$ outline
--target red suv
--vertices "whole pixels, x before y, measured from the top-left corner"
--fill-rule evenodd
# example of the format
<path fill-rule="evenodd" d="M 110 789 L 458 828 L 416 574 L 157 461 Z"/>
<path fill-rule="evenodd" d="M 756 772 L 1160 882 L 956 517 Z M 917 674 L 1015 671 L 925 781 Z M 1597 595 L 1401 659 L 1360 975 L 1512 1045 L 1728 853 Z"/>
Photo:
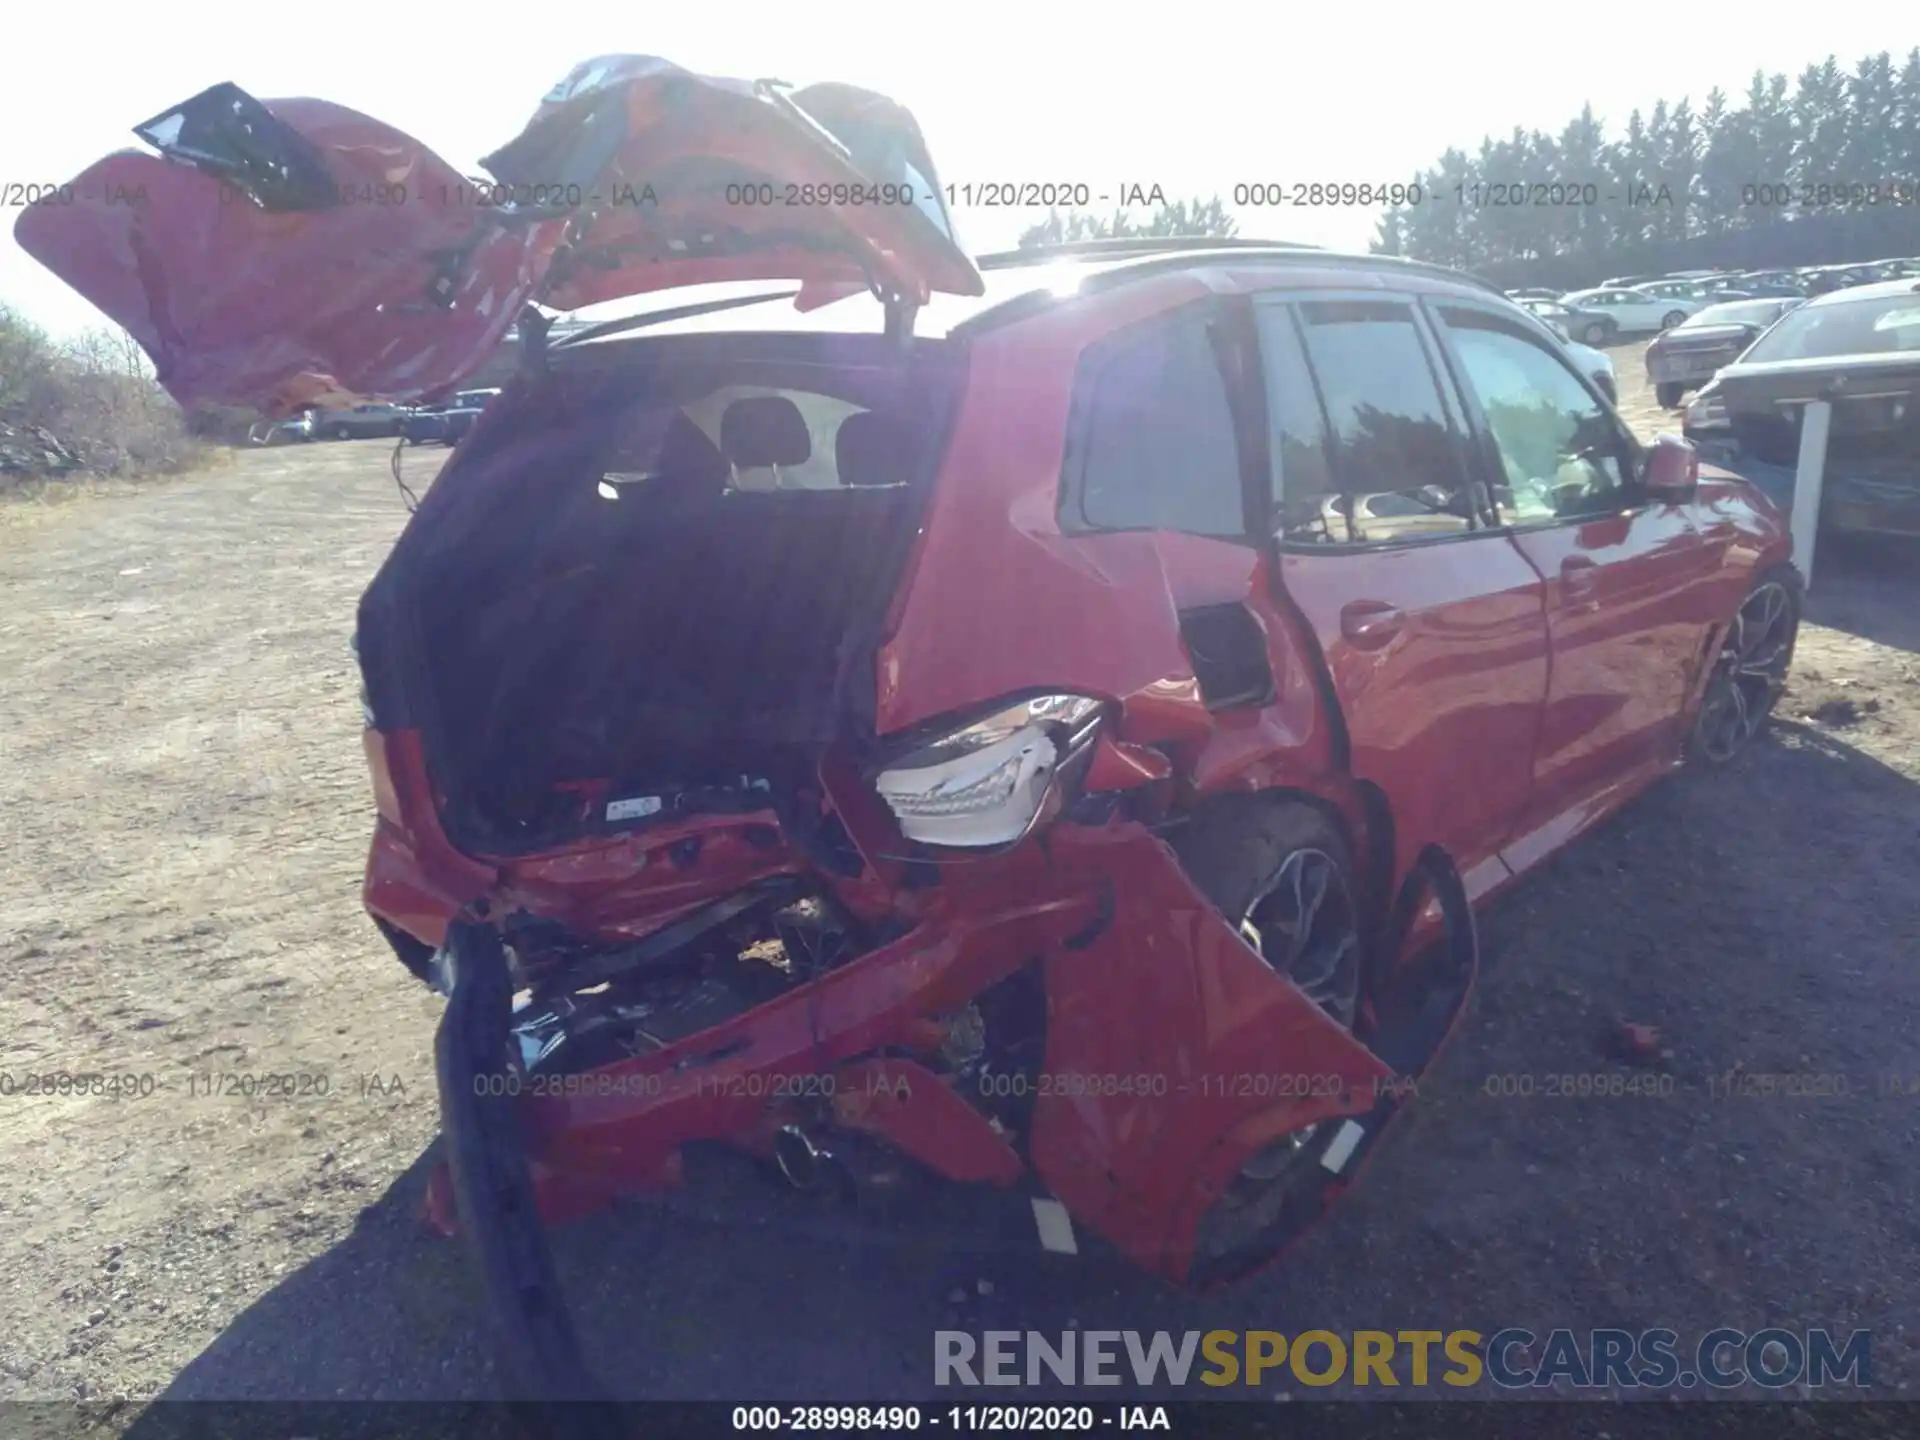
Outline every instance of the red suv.
<path fill-rule="evenodd" d="M 1786 677 L 1801 595 L 1780 515 L 1746 483 L 1699 468 L 1682 440 L 1641 446 L 1537 319 L 1472 278 L 1421 264 L 1278 245 L 1153 241 L 968 259 L 911 116 L 866 91 L 717 82 L 633 57 L 583 66 L 490 166 L 497 187 L 462 180 L 407 136 L 315 101 L 258 103 L 227 87 L 146 129 L 167 154 L 113 156 L 77 182 L 80 195 L 139 182 L 148 204 L 31 210 L 20 240 L 142 338 L 177 395 L 286 405 L 336 390 L 414 400 L 473 372 L 530 301 L 561 309 L 644 290 L 737 284 L 543 346 L 529 310 L 524 373 L 488 409 L 424 499 L 361 603 L 357 634 L 377 816 L 364 898 L 403 962 L 450 997 L 437 1049 L 451 1168 L 432 1191 L 437 1217 L 474 1238 L 502 1321 L 549 1385 L 573 1362 L 536 1223 L 678 1179 L 683 1149 L 710 1140 L 762 1158 L 794 1184 L 877 1196 L 938 1180 L 1016 1198 L 1034 1244 L 1073 1251 L 1092 1236 L 1175 1281 L 1231 1279 L 1276 1254 L 1348 1184 L 1460 1013 L 1477 964 L 1472 910 L 1691 754 L 1724 761 L 1757 732 Z M 346 203 L 372 156 L 415 188 L 406 205 Z M 614 202 L 645 180 L 657 205 Z"/>

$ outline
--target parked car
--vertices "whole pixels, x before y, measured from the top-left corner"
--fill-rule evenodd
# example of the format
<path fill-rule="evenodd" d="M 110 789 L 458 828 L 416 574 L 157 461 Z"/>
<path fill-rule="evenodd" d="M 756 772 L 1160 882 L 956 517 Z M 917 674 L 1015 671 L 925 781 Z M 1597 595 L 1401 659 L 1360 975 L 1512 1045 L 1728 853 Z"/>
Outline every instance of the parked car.
<path fill-rule="evenodd" d="M 1920 284 L 1904 279 L 1825 294 L 1787 313 L 1700 391 L 1684 412 L 1684 431 L 1707 453 L 1769 492 L 1783 507 L 1791 503 L 1805 402 L 1822 396 L 1834 400 L 1819 520 L 1823 527 L 1843 532 L 1920 537 Z"/>
<path fill-rule="evenodd" d="M 1798 297 L 1786 299 L 1751 300 L 1711 305 L 1653 339 L 1644 354 L 1648 377 L 1654 385 L 1658 404 L 1665 409 L 1676 408 L 1687 391 L 1700 388 L 1723 366 L 1735 360 L 1768 327 L 1789 310 L 1806 302 Z"/>
<path fill-rule="evenodd" d="M 459 392 L 446 404 L 417 407 L 408 413 L 402 429 L 402 438 L 413 444 L 436 443 L 451 445 L 458 443 L 490 400 L 501 393 L 499 388 Z"/>
<path fill-rule="evenodd" d="M 495 353 L 498 317 L 717 282 L 799 281 L 807 298 L 673 306 L 541 351 L 444 469 L 361 599 L 355 632 L 376 814 L 363 899 L 402 963 L 448 996 L 436 1048 L 446 1165 L 428 1184 L 429 1213 L 466 1236 L 513 1350 L 517 1388 L 543 1395 L 580 1372 L 540 1225 L 677 1178 L 683 1145 L 718 1141 L 805 1186 L 876 1197 L 945 1184 L 1024 1216 L 1031 1247 L 1075 1252 L 1088 1234 L 1169 1281 L 1227 1281 L 1262 1265 L 1322 1215 L 1367 1157 L 1460 1014 L 1478 963 L 1472 912 L 1680 762 L 1733 757 L 1761 727 L 1788 672 L 1801 595 L 1780 515 L 1748 484 L 1702 471 L 1683 440 L 1637 441 L 1543 323 L 1472 277 L 1401 259 L 1221 240 L 1127 239 L 971 259 L 955 242 L 933 163 L 908 112 L 850 85 L 765 93 L 636 56 L 578 69 L 487 164 L 495 178 L 578 173 L 588 194 L 622 176 L 699 170 L 869 188 L 911 167 L 927 203 L 761 211 L 679 200 L 665 229 L 637 206 L 547 220 L 476 215 L 463 257 L 493 307 L 411 305 L 452 220 L 434 207 L 295 209 L 208 229 L 219 191 L 205 172 L 231 144 L 259 192 L 366 164 L 454 174 L 414 140 L 353 112 L 219 93 L 153 133 L 171 159 L 119 154 L 102 163 L 149 206 L 104 204 L 98 168 L 80 177 L 75 204 L 23 211 L 20 243 L 142 338 L 180 398 L 254 396 L 296 371 L 411 399 L 459 382 Z M 237 334 L 186 323 L 208 306 L 258 328 Z M 705 224 L 730 233 L 724 252 L 685 251 Z M 321 262 L 359 267 L 343 298 Z M 1230 1078 L 1318 1076 L 1296 1090 Z M 932 1223 L 938 1206 L 905 1204 L 900 1223 Z"/>
<path fill-rule="evenodd" d="M 410 407 L 401 424 L 400 438 L 407 444 L 441 443 L 446 434 L 445 405 L 428 403 Z"/>
<path fill-rule="evenodd" d="M 1734 281 L 1735 286 L 1747 299 L 1772 299 L 1805 298 L 1804 284 L 1795 279 L 1790 272 L 1766 272 L 1743 275 Z"/>
<path fill-rule="evenodd" d="M 1558 300 L 1535 300 L 1523 302 L 1524 308 L 1567 335 L 1589 345 L 1602 345 L 1611 343 L 1618 338 L 1620 327 L 1619 318 L 1609 310 L 1597 307 L 1574 307 Z"/>
<path fill-rule="evenodd" d="M 1602 280 L 1599 288 L 1635 288 L 1650 281 L 1658 280 L 1665 277 L 1655 275 L 1643 275 L 1639 276 L 1623 276 Z"/>
<path fill-rule="evenodd" d="M 1609 404 L 1618 405 L 1617 377 L 1612 360 L 1602 351 L 1571 339 L 1564 327 L 1557 320 L 1548 320 L 1548 327 L 1561 342 L 1563 347 L 1583 374 L 1587 375 L 1606 398 Z"/>
<path fill-rule="evenodd" d="M 1520 302 L 1535 301 L 1553 302 L 1557 300 L 1560 292 L 1542 288 L 1528 288 L 1524 289 L 1510 290 L 1504 292 L 1509 298 Z"/>
<path fill-rule="evenodd" d="M 362 403 L 349 409 L 323 410 L 314 415 L 314 432 L 321 438 L 336 440 L 377 437 L 393 437 L 401 434 L 408 412 L 404 407 L 392 403 Z"/>
<path fill-rule="evenodd" d="M 249 437 L 253 443 L 268 446 L 311 442 L 314 437 L 313 417 L 309 412 L 298 416 L 274 422 L 263 422 L 253 427 Z"/>
<path fill-rule="evenodd" d="M 1656 296 L 1643 290 L 1620 287 L 1603 287 L 1595 289 L 1570 293 L 1562 297 L 1562 303 L 1575 309 L 1596 311 L 1613 318 L 1619 333 L 1641 333 L 1669 328 L 1678 324 L 1703 306 L 1703 302 L 1693 299 Z"/>
<path fill-rule="evenodd" d="M 1646 294 L 1665 299 L 1696 300 L 1705 303 L 1707 296 L 1724 286 L 1716 279 L 1699 276 L 1670 277 L 1650 282 L 1636 288 Z"/>
<path fill-rule="evenodd" d="M 1852 266 L 1819 267 L 1806 274 L 1806 293 L 1809 297 L 1822 295 L 1875 282 L 1877 278 L 1866 267 Z"/>
<path fill-rule="evenodd" d="M 1768 286 L 1778 286 L 1798 290 L 1798 272 L 1791 269 L 1743 271 L 1735 277 L 1744 289 Z"/>
<path fill-rule="evenodd" d="M 502 392 L 499 388 L 464 391 L 457 394 L 444 412 L 443 444 L 455 445 L 468 431 L 490 401 Z"/>

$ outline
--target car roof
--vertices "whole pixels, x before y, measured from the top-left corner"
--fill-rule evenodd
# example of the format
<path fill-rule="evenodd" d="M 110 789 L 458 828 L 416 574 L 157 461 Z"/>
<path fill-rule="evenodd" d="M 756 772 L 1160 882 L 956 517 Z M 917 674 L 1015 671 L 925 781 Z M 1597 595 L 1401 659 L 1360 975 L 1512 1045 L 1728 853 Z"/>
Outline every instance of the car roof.
<path fill-rule="evenodd" d="M 1810 298 L 1802 308 L 1809 309 L 1816 307 L 1827 308 L 1840 304 L 1892 298 L 1905 294 L 1920 294 L 1920 283 L 1911 277 L 1846 288 Z"/>
<path fill-rule="evenodd" d="M 1784 306 L 1788 304 L 1791 297 L 1767 297 L 1755 296 L 1750 298 L 1715 302 L 1696 312 L 1686 323 L 1690 324 L 1699 321 L 1710 321 L 1717 314 L 1732 310 L 1768 305 Z"/>
<path fill-rule="evenodd" d="M 939 338 L 973 332 L 1047 307 L 1052 302 L 1146 276 L 1203 267 L 1297 264 L 1319 271 L 1349 271 L 1417 277 L 1430 284 L 1503 297 L 1497 287 L 1462 272 L 1399 257 L 1334 251 L 1284 242 L 1178 239 L 1079 243 L 983 255 L 976 261 L 985 280 L 985 293 L 977 297 L 935 294 L 913 319 L 916 337 Z M 880 333 L 885 327 L 885 306 L 870 294 L 849 295 L 804 312 L 794 308 L 795 285 L 750 285 L 699 287 L 714 294 L 688 304 L 686 291 L 660 297 L 677 303 L 634 307 L 605 324 L 624 328 L 589 337 L 586 327 L 559 320 L 549 333 L 554 342 L 577 339 L 583 348 L 633 338 L 735 331 L 770 332 Z"/>

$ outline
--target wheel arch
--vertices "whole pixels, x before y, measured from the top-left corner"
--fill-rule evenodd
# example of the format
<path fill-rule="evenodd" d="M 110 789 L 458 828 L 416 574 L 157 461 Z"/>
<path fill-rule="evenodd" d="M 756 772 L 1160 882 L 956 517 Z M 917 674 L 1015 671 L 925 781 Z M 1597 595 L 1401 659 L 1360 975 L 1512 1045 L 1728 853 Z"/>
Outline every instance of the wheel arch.
<path fill-rule="evenodd" d="M 1338 775 L 1339 786 L 1320 790 L 1299 784 L 1278 785 L 1255 790 L 1224 791 L 1201 799 L 1183 818 L 1183 825 L 1192 825 L 1206 816 L 1259 804 L 1301 804 L 1318 811 L 1336 827 L 1355 866 L 1366 949 L 1363 988 L 1371 988 L 1382 979 L 1389 965 L 1381 944 L 1387 937 L 1395 906 L 1414 877 L 1396 874 L 1397 831 L 1390 800 L 1380 785 L 1348 773 Z"/>

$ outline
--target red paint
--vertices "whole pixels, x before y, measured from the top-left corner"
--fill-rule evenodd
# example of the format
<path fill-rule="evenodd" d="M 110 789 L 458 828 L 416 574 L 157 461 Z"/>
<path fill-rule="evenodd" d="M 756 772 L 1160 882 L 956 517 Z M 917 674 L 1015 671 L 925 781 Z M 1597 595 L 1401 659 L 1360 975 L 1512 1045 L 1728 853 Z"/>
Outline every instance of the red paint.
<path fill-rule="evenodd" d="M 935 292 L 980 295 L 982 277 L 952 239 L 942 191 L 912 115 L 883 96 L 847 85 L 812 86 L 780 101 L 745 81 L 696 75 L 652 56 L 609 56 L 579 66 L 520 134 L 489 159 L 500 182 L 473 181 L 411 136 L 342 106 L 308 98 L 266 101 L 267 109 L 311 145 L 342 201 L 317 210 L 271 213 L 201 170 L 145 152 L 117 152 L 71 181 L 74 203 L 29 207 L 14 227 L 19 245 L 132 333 L 154 360 L 159 381 L 185 406 L 243 405 L 275 413 L 360 395 L 406 401 L 444 392 L 492 357 L 527 303 L 565 310 L 638 293 L 712 282 L 799 278 L 814 287 L 877 283 L 917 304 Z M 931 220 L 918 205 L 868 202 L 874 185 L 908 183 L 902 175 L 868 173 L 820 129 L 824 125 L 859 150 L 898 148 L 920 173 L 911 185 L 942 217 Z M 582 127 L 601 110 L 624 125 L 624 139 L 602 159 Z M 699 236 L 732 234 L 731 251 L 700 253 Z"/>

